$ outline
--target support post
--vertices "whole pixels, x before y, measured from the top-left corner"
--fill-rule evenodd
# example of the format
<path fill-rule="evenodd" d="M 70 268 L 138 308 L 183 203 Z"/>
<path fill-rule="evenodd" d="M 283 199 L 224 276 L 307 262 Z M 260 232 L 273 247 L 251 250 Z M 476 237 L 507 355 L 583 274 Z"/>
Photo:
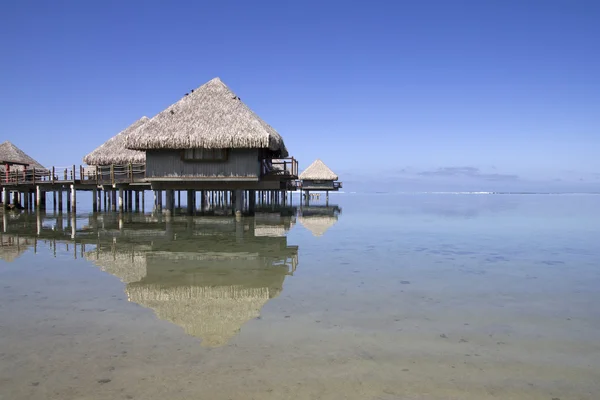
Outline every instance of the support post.
<path fill-rule="evenodd" d="M 123 188 L 119 188 L 119 195 L 118 200 L 119 212 L 123 212 L 124 205 L 124 201 L 123 196 L 124 196 L 124 192 Z"/>
<path fill-rule="evenodd" d="M 175 204 L 175 191 L 171 189 L 166 191 L 166 196 L 165 194 L 166 200 L 166 208 L 168 213 L 172 213 L 174 212 Z"/>
<path fill-rule="evenodd" d="M 132 211 L 133 207 L 133 203 L 132 190 L 128 190 L 127 193 L 127 209 L 130 213 Z"/>
<path fill-rule="evenodd" d="M 193 215 L 194 211 L 194 203 L 195 191 L 193 190 L 187 190 L 187 214 L 189 215 Z"/>
<path fill-rule="evenodd" d="M 256 201 L 256 191 L 254 190 L 250 190 L 249 193 L 249 200 L 248 204 L 249 210 L 250 215 L 254 215 L 255 211 Z"/>
<path fill-rule="evenodd" d="M 61 213 L 63 212 L 63 198 L 62 189 L 59 188 L 57 191 L 58 199 L 58 212 Z"/>
<path fill-rule="evenodd" d="M 75 215 L 76 211 L 76 189 L 74 184 L 72 184 L 70 185 L 71 193 L 71 210 Z"/>
<path fill-rule="evenodd" d="M 36 203 L 35 201 L 36 210 L 40 210 L 41 206 L 41 187 L 38 185 L 36 185 Z"/>
<path fill-rule="evenodd" d="M 8 208 L 8 204 L 9 200 L 8 201 L 9 196 L 8 191 L 6 187 L 3 187 L 2 190 L 2 198 L 3 208 L 6 210 Z"/>
<path fill-rule="evenodd" d="M 145 190 L 142 190 L 141 193 L 141 208 L 143 214 L 145 211 Z"/>
<path fill-rule="evenodd" d="M 239 189 L 235 190 L 234 194 L 235 208 L 235 215 L 237 216 L 241 216 L 243 210 L 244 198 L 244 191 Z"/>
<path fill-rule="evenodd" d="M 93 211 L 94 213 L 97 212 L 98 208 L 98 192 L 97 188 L 94 188 L 93 191 L 92 195 L 93 197 Z"/>

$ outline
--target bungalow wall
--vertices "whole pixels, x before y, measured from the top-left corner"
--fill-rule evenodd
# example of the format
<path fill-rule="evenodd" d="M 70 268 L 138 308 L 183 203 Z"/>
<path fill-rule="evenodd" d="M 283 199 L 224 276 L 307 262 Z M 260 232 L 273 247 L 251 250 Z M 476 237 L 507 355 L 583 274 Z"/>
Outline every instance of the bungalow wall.
<path fill-rule="evenodd" d="M 332 181 L 317 181 L 303 180 L 302 183 L 302 189 L 305 190 L 334 190 L 334 182 Z"/>
<path fill-rule="evenodd" d="M 260 177 L 259 149 L 229 149 L 226 161 L 188 161 L 183 159 L 182 154 L 182 150 L 148 150 L 146 153 L 146 177 L 150 178 L 167 177 L 171 178 L 202 177 Z"/>

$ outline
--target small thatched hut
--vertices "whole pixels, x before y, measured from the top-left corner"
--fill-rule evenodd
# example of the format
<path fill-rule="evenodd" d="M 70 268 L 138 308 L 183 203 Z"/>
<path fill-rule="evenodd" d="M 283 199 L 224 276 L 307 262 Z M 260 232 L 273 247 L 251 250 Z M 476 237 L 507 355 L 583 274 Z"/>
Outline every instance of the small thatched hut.
<path fill-rule="evenodd" d="M 146 156 L 144 151 L 126 149 L 125 144 L 127 135 L 138 128 L 144 125 L 150 119 L 144 116 L 110 139 L 83 158 L 83 162 L 89 165 L 94 166 L 120 165 L 133 164 L 143 164 L 146 160 Z"/>
<path fill-rule="evenodd" d="M 216 78 L 188 93 L 181 99 L 127 135 L 126 142 L 127 149 L 146 151 L 146 177 L 155 180 L 191 179 L 259 181 L 263 173 L 263 160 L 289 156 L 281 135 L 249 108 L 218 78 Z"/>
<path fill-rule="evenodd" d="M 25 170 L 31 170 L 35 169 L 37 175 L 37 172 L 43 173 L 48 171 L 42 165 L 12 143 L 10 141 L 6 141 L 0 145 L 0 171 L 2 174 L 2 181 L 5 182 L 9 180 L 11 175 L 10 172 L 21 172 Z"/>
<path fill-rule="evenodd" d="M 324 191 L 337 191 L 342 186 L 341 182 L 338 182 L 338 175 L 333 172 L 324 162 L 319 159 L 317 159 L 298 176 L 301 181 L 300 186 L 302 190 L 309 191 L 309 190 Z"/>

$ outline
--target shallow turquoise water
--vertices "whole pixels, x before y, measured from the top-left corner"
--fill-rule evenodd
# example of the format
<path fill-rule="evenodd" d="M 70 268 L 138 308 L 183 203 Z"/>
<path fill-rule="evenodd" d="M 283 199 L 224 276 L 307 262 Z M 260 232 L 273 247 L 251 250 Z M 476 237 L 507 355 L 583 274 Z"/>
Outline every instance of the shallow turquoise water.
<path fill-rule="evenodd" d="M 78 215 L 74 227 L 68 215 L 59 221 L 52 215 L 4 218 L 0 267 L 0 399 L 224 398 L 489 399 L 596 399 L 600 389 L 600 290 L 600 195 L 341 195 L 330 197 L 342 211 L 313 207 L 287 218 L 274 213 L 244 219 L 126 215 L 121 221 L 114 214 Z"/>

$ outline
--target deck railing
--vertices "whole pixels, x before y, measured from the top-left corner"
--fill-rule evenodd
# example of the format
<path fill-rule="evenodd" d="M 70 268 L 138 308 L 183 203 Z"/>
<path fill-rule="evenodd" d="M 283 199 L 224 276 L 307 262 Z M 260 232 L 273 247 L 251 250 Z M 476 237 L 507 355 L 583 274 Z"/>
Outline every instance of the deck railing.
<path fill-rule="evenodd" d="M 83 166 L 53 167 L 50 169 L 40 169 L 32 168 L 23 170 L 3 171 L 0 176 L 0 185 L 14 185 L 44 183 L 83 183 L 103 185 L 104 184 L 127 183 L 132 183 L 142 181 L 145 177 L 145 164 L 128 164 L 126 165 L 94 166 Z"/>
<path fill-rule="evenodd" d="M 261 162 L 261 176 L 279 176 L 291 179 L 298 179 L 298 162 L 295 158 L 291 157 L 290 158 L 268 159 L 263 159 Z"/>

